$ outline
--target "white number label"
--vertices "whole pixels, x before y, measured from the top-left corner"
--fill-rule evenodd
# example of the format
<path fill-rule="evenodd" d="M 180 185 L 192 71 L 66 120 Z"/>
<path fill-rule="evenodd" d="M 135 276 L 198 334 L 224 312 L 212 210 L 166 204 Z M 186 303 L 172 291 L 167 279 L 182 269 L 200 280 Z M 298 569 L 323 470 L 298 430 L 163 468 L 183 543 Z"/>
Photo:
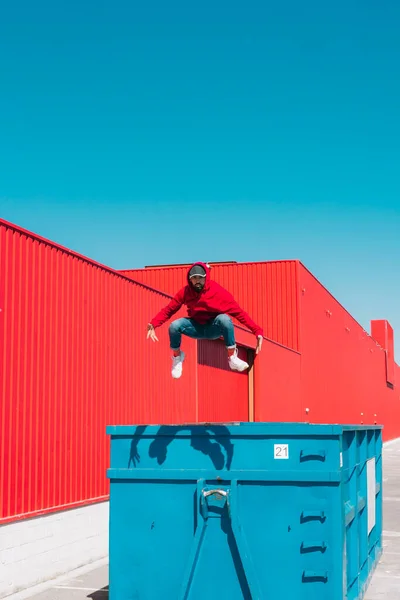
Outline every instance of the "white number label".
<path fill-rule="evenodd" d="M 274 459 L 288 459 L 289 457 L 289 448 L 288 444 L 274 444 Z"/>

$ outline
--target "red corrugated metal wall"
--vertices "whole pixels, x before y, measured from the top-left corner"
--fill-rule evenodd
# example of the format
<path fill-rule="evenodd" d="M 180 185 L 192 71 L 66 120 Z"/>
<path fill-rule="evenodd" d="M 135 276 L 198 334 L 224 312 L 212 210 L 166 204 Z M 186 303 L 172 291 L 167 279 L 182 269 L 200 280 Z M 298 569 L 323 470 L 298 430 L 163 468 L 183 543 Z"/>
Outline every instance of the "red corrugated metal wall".
<path fill-rule="evenodd" d="M 381 350 L 374 341 L 302 264 L 296 261 L 249 263 L 213 265 L 212 277 L 232 292 L 244 309 L 263 326 L 267 337 L 300 352 L 302 356 L 289 358 L 286 352 L 278 359 L 275 352 L 267 360 L 265 351 L 258 359 L 258 371 L 255 367 L 255 387 L 260 404 L 256 402 L 255 418 L 273 420 L 308 420 L 315 422 L 372 423 L 376 420 L 385 424 L 384 440 L 400 434 L 400 420 L 392 421 L 399 415 L 398 388 L 392 389 L 386 385 L 386 380 L 393 385 L 398 369 L 394 362 L 393 333 L 389 324 L 381 331 L 384 321 L 372 322 Z M 164 267 L 125 271 L 130 276 L 174 294 L 185 282 L 187 266 Z M 287 362 L 292 363 L 286 379 L 283 365 Z M 264 377 L 268 368 L 272 370 L 272 378 Z M 295 388 L 299 376 L 301 380 L 301 391 Z M 276 378 L 282 382 L 282 387 L 275 386 Z M 275 398 L 274 402 L 268 401 L 272 394 Z M 265 365 L 261 374 L 261 365 Z"/>
<path fill-rule="evenodd" d="M 226 352 L 222 343 L 200 342 L 199 346 L 192 340 L 185 340 L 187 355 L 182 380 L 172 380 L 170 373 L 171 366 L 167 325 L 158 330 L 159 344 L 146 340 L 146 323 L 170 299 L 156 291 L 127 279 L 111 270 L 10 224 L 0 221 L 0 331 L 3 347 L 1 359 L 0 430 L 0 523 L 106 499 L 108 492 L 105 474 L 108 461 L 108 439 L 104 431 L 107 424 L 178 423 L 204 421 L 246 420 L 248 415 L 248 375 L 231 372 L 226 367 Z M 255 336 L 237 327 L 237 341 L 254 348 Z"/>
<path fill-rule="evenodd" d="M 207 421 L 217 422 L 236 421 L 248 421 L 248 373 L 232 372 L 228 364 L 226 347 L 223 342 L 202 340 L 198 342 L 198 396 L 199 412 L 198 417 L 200 422 Z M 247 350 L 239 346 L 238 354 L 243 360 L 247 360 Z"/>
<path fill-rule="evenodd" d="M 309 420 L 313 422 L 366 424 L 383 423 L 385 427 L 383 434 L 385 441 L 400 434 L 400 405 L 398 387 L 394 390 L 387 386 L 386 375 L 385 353 L 374 340 L 315 278 L 305 267 L 301 266 L 300 275 L 301 302 L 300 306 L 301 338 L 301 371 L 302 405 L 304 409 L 309 408 Z"/>
<path fill-rule="evenodd" d="M 270 262 L 227 264 L 218 264 L 212 265 L 211 275 L 213 279 L 230 291 L 241 306 L 251 317 L 255 321 L 262 326 L 266 337 L 292 349 L 299 350 L 298 323 L 298 297 L 297 274 L 298 265 L 297 261 L 278 261 Z M 155 268 L 133 270 L 120 271 L 126 275 L 171 295 L 175 294 L 186 282 L 187 266 Z"/>
<path fill-rule="evenodd" d="M 308 420 L 303 410 L 300 390 L 301 366 L 301 358 L 300 354 L 273 343 L 264 343 L 261 353 L 255 358 L 254 383 L 255 421 L 281 421 L 286 422 Z"/>
<path fill-rule="evenodd" d="M 104 432 L 107 424 L 183 423 L 188 422 L 246 420 L 249 416 L 249 390 L 254 381 L 255 420 L 361 423 L 384 423 L 384 440 L 400 435 L 400 388 L 386 385 L 386 352 L 370 337 L 308 271 L 296 261 L 214 266 L 213 277 L 232 292 L 246 311 L 266 328 L 266 333 L 301 349 L 302 354 L 266 340 L 251 375 L 232 373 L 226 368 L 226 353 L 223 343 L 185 341 L 186 358 L 182 380 L 172 380 L 167 324 L 158 331 L 159 345 L 146 340 L 146 323 L 170 298 L 96 263 L 0 220 L 0 334 L 3 344 L 0 360 L 0 523 L 107 498 L 108 439 Z M 255 336 L 237 326 L 236 339 L 243 348 L 254 348 Z M 400 367 L 394 363 L 392 380 L 400 382 Z M 388 353 L 393 352 L 393 342 L 388 335 Z M 186 312 L 184 307 L 175 318 Z"/>
<path fill-rule="evenodd" d="M 1 407 L 0 440 L 0 521 L 19 515 L 34 515 L 57 507 L 72 506 L 103 497 L 108 493 L 105 474 L 109 456 L 105 428 L 107 424 L 191 422 L 196 420 L 196 380 L 197 348 L 195 341 L 187 340 L 188 358 L 185 364 L 185 378 L 173 382 L 170 373 L 171 363 L 167 335 L 161 335 L 159 345 L 146 340 L 146 323 L 167 302 L 168 298 L 74 255 L 0 222 L 0 323 L 2 339 L 0 394 Z"/>

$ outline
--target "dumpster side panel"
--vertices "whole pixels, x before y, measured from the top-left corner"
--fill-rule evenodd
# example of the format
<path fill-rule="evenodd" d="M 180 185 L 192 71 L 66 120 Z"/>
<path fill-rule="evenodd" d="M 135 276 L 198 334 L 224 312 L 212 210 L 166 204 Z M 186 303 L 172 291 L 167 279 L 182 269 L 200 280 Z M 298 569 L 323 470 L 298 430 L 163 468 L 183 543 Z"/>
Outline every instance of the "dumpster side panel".
<path fill-rule="evenodd" d="M 382 434 L 380 429 L 363 430 L 348 430 L 343 435 L 342 447 L 344 516 L 346 536 L 345 556 L 346 560 L 345 578 L 349 600 L 356 600 L 364 594 L 374 567 L 382 552 Z"/>
<path fill-rule="evenodd" d="M 273 597 L 335 600 L 346 595 L 351 600 L 361 600 L 378 557 L 372 547 L 380 545 L 381 531 L 378 514 L 379 499 L 374 505 L 368 490 L 379 495 L 381 433 L 379 429 L 282 423 L 249 423 L 214 427 L 204 425 L 148 427 L 138 433 L 137 427 L 107 428 L 111 438 L 111 464 L 108 474 L 111 484 L 110 527 L 110 600 L 122 597 L 158 598 L 162 588 L 166 597 L 200 599 L 204 597 L 204 581 L 212 581 L 215 596 L 232 598 Z M 141 461 L 131 465 L 128 460 L 133 448 L 134 455 L 140 455 Z M 216 446 L 224 460 L 216 460 Z M 368 476 L 368 460 L 375 465 Z"/>
<path fill-rule="evenodd" d="M 189 555 L 193 539 L 195 504 L 195 487 L 183 482 L 173 480 L 156 485 L 151 481 L 134 484 L 122 481 L 115 485 L 110 498 L 110 555 L 114 558 L 110 561 L 109 576 L 109 591 L 110 599 L 135 598 L 146 599 L 155 598 L 178 598 L 178 593 L 184 576 L 185 564 L 184 558 Z M 123 531 L 129 532 L 128 536 L 122 535 Z M 160 502 L 163 507 L 160 511 Z"/>
<path fill-rule="evenodd" d="M 341 517 L 342 513 L 341 492 L 339 484 L 321 480 L 320 482 L 279 482 L 271 481 L 266 484 L 244 484 L 240 486 L 240 525 L 246 536 L 247 544 L 258 579 L 260 587 L 266 597 L 277 597 L 319 600 L 323 598 L 341 598 L 343 587 L 343 565 L 341 560 L 344 534 Z M 311 510 L 323 512 L 324 519 L 312 519 L 308 521 L 301 514 Z"/>

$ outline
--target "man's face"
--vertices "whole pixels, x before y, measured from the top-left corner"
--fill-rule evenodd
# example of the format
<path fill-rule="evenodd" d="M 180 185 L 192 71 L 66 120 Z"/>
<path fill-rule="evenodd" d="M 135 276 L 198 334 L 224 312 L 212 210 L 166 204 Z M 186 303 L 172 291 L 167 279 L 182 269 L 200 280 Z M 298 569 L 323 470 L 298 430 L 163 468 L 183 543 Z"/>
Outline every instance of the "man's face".
<path fill-rule="evenodd" d="M 198 292 L 202 291 L 203 288 L 205 283 L 205 276 L 196 275 L 190 278 L 190 280 L 192 285 L 194 289 Z"/>

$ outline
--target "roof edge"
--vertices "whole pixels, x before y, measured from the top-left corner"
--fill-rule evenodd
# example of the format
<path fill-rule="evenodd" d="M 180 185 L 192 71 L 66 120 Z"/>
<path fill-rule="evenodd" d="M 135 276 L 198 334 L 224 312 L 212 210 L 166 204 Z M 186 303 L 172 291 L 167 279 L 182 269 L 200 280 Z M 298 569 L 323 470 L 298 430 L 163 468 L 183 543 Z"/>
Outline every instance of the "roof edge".
<path fill-rule="evenodd" d="M 256 265 L 270 264 L 285 263 L 294 263 L 301 262 L 297 259 L 281 259 L 283 260 L 247 261 L 242 262 L 234 261 L 224 261 L 220 262 L 216 261 L 205 261 L 211 266 L 229 266 L 233 265 L 237 266 Z M 130 268 L 120 269 L 119 272 L 129 272 L 159 270 L 166 270 L 174 268 L 186 268 L 192 265 L 194 263 L 180 263 L 177 264 L 154 265 L 134 268 Z"/>

